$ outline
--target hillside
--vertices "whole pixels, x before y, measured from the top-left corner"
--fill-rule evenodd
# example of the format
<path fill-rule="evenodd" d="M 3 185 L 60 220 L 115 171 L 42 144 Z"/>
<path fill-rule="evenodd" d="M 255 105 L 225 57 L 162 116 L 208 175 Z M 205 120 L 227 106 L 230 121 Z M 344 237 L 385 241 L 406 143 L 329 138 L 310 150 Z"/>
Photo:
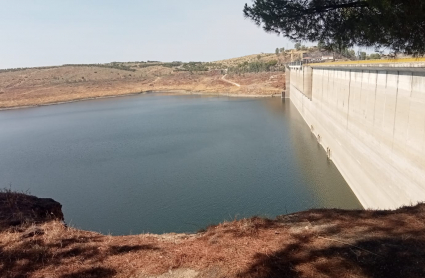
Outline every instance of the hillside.
<path fill-rule="evenodd" d="M 283 63 L 288 61 L 282 58 L 285 58 L 282 56 L 276 56 L 275 54 L 271 53 L 263 53 L 259 54 L 254 54 L 235 58 L 223 60 L 215 61 L 214 63 L 222 64 L 226 67 L 236 66 L 239 64 L 247 62 L 254 62 L 258 61 L 263 62 L 268 62 L 272 60 L 278 60 Z"/>
<path fill-rule="evenodd" d="M 155 91 L 171 91 L 214 94 L 251 96 L 268 96 L 280 93 L 284 88 L 284 72 L 270 67 L 241 72 L 224 76 L 230 64 L 234 63 L 233 59 L 226 61 L 207 63 L 198 63 L 194 62 L 186 63 L 177 62 L 165 63 L 152 61 L 146 62 L 135 62 L 81 65 L 67 65 L 51 67 L 0 70 L 0 108 L 7 108 L 40 105 L 94 98 Z M 268 61 L 266 55 L 261 63 Z"/>

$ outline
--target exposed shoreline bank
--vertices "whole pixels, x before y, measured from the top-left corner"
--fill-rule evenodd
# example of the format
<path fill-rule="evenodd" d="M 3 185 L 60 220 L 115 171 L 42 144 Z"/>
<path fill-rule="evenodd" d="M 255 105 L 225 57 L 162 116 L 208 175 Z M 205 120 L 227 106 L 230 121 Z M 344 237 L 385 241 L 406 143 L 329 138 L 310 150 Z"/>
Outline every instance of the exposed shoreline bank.
<path fill-rule="evenodd" d="M 186 95 L 198 95 L 223 97 L 246 98 L 258 98 L 277 97 L 281 97 L 279 93 L 267 95 L 261 94 L 242 94 L 232 93 L 210 92 L 203 92 L 195 91 L 181 90 L 175 89 L 177 90 L 167 90 L 151 91 L 133 92 L 121 94 L 92 97 L 80 98 L 72 100 L 38 104 L 32 105 L 17 106 L 7 107 L 0 107 L 0 111 L 11 110 L 40 107 L 79 102 L 83 101 L 113 98 L 129 96 L 141 95 L 148 94 L 163 94 Z"/>

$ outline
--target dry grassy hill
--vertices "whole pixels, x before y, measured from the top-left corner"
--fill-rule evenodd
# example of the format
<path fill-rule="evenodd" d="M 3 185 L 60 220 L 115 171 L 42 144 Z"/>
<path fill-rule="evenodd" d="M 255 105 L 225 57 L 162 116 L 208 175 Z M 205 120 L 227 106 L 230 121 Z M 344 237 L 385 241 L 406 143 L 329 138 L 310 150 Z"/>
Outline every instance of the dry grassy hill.
<path fill-rule="evenodd" d="M 255 62 L 269 62 L 275 60 L 276 60 L 281 64 L 287 63 L 290 62 L 290 56 L 289 52 L 285 52 L 284 54 L 280 53 L 282 54 L 277 55 L 273 53 L 268 53 L 254 54 L 240 57 L 223 60 L 215 61 L 214 63 L 222 64 L 226 67 L 231 67 L 239 65 L 237 64 L 242 64 L 246 62 L 250 63 Z"/>
<path fill-rule="evenodd" d="M 68 65 L 51 67 L 16 69 L 0 70 L 0 108 L 7 108 L 64 102 L 90 98 L 113 96 L 151 91 L 183 91 L 201 93 L 239 95 L 264 96 L 280 93 L 284 88 L 284 72 L 267 72 L 249 73 L 242 75 L 227 75 L 223 81 L 224 71 L 232 63 L 236 63 L 237 59 L 231 59 L 218 63 L 187 63 L 175 62 L 171 63 L 151 62 L 131 62 L 125 63 L 117 62 L 105 64 L 75 65 Z M 235 83 L 242 82 L 240 87 L 226 81 L 226 79 Z M 263 58 L 268 60 L 268 55 Z"/>

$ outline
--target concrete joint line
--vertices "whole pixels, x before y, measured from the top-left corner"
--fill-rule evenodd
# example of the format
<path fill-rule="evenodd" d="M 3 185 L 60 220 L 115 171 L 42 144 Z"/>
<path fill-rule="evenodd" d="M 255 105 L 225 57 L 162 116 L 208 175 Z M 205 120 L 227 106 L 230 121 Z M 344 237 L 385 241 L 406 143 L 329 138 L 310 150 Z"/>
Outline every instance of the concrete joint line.
<path fill-rule="evenodd" d="M 377 90 L 377 84 L 378 86 L 377 80 L 378 82 L 378 77 L 379 71 L 376 71 L 375 85 L 374 100 L 373 121 L 373 127 L 375 127 L 375 122 L 376 106 Z M 375 133 L 375 129 L 373 129 L 374 131 Z"/>
<path fill-rule="evenodd" d="M 348 131 L 348 125 L 350 109 L 350 105 L 351 89 L 351 70 L 349 70 L 349 79 L 348 94 L 348 98 L 347 117 L 346 128 Z"/>
<path fill-rule="evenodd" d="M 407 132 L 406 137 L 408 142 L 409 140 L 409 130 L 410 116 L 411 100 L 413 93 L 413 71 L 411 75 L 410 88 L 411 86 L 410 90 L 409 103 L 409 107 L 408 111 L 409 111 L 408 115 L 407 124 Z"/>
<path fill-rule="evenodd" d="M 396 93 L 395 108 L 393 124 L 393 132 L 392 147 L 392 151 L 393 149 L 395 133 L 395 125 L 397 113 L 398 98 L 399 84 L 399 78 L 400 72 L 397 72 L 397 82 Z"/>
<path fill-rule="evenodd" d="M 385 80 L 385 86 L 384 97 L 385 95 L 384 100 L 384 104 L 382 114 L 383 112 L 382 121 L 382 128 L 384 128 L 385 120 L 385 112 L 387 99 L 388 95 L 387 97 L 387 90 L 386 92 L 387 87 L 388 77 L 388 72 L 386 72 L 385 75 L 386 75 Z"/>

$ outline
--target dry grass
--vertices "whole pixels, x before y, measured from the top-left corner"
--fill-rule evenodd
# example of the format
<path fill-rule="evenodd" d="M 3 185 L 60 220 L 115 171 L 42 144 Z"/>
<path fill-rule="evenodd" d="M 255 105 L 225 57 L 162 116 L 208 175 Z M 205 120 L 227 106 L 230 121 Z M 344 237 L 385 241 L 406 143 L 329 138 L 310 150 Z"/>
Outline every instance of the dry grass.
<path fill-rule="evenodd" d="M 242 90 L 246 93 L 257 93 L 268 94 L 279 93 L 285 90 L 285 74 L 280 72 L 264 72 L 262 73 L 256 73 L 234 74 L 228 75 L 226 79 L 236 82 L 242 86 Z"/>
<path fill-rule="evenodd" d="M 278 56 L 274 53 L 264 53 L 260 54 L 256 54 L 248 55 L 240 57 L 223 60 L 217 61 L 213 63 L 219 63 L 225 66 L 226 67 L 231 67 L 236 66 L 245 62 L 249 63 L 258 61 L 263 62 L 268 62 L 273 60 L 277 60 L 281 62 L 281 63 L 290 62 L 290 55 L 288 54 L 282 55 L 282 54 Z"/>
<path fill-rule="evenodd" d="M 25 232 L 18 229 L 7 229 L 0 233 L 0 277 L 150 277 L 178 269 L 193 269 L 200 273 L 201 277 L 382 277 L 425 277 L 425 204 L 392 211 L 367 211 L 313 210 L 285 216 L 272 220 L 257 217 L 224 223 L 207 228 L 205 232 L 194 234 L 175 234 L 157 235 L 147 234 L 127 236 L 110 236 L 66 227 L 60 222 L 52 221 L 36 226 L 45 232 L 25 239 Z"/>
<path fill-rule="evenodd" d="M 269 73 L 262 73 L 257 75 L 251 74 L 252 81 L 241 87 L 237 87 L 223 81 L 220 71 L 215 71 L 196 73 L 174 71 L 170 68 L 161 66 L 155 66 L 144 68 L 135 68 L 134 72 L 104 67 L 64 66 L 64 67 L 41 69 L 29 69 L 18 71 L 0 73 L 0 108 L 7 108 L 48 104 L 102 97 L 114 96 L 151 91 L 185 91 L 215 94 L 269 95 L 282 92 L 282 82 L 278 80 L 270 80 L 269 77 L 277 74 Z"/>

